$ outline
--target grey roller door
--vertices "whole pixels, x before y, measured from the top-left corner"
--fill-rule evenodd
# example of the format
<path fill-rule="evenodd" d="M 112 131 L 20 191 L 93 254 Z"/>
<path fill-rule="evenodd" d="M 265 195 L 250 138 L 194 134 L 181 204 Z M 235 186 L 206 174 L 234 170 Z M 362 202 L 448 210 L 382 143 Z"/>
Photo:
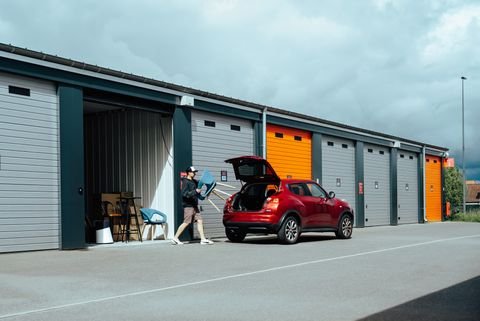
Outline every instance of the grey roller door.
<path fill-rule="evenodd" d="M 353 141 L 327 136 L 322 136 L 322 186 L 328 191 L 335 191 L 336 197 L 347 200 L 352 207 L 355 210 L 356 199 L 355 184 L 355 146 Z"/>
<path fill-rule="evenodd" d="M 399 150 L 397 155 L 397 182 L 398 204 L 398 224 L 414 223 L 418 223 L 418 158 L 416 154 Z"/>
<path fill-rule="evenodd" d="M 364 144 L 364 171 L 365 217 L 365 226 L 386 225 L 390 225 L 390 167 L 390 155 L 389 148 L 372 145 Z"/>
<path fill-rule="evenodd" d="M 224 162 L 228 158 L 245 155 L 253 155 L 254 151 L 254 138 L 253 125 L 251 121 L 210 113 L 194 111 L 192 114 L 192 151 L 193 165 L 199 169 L 197 180 L 201 177 L 204 169 L 208 169 L 218 182 L 227 184 L 234 187 L 234 189 L 218 185 L 218 189 L 231 194 L 239 190 L 241 186 L 240 182 L 235 180 L 235 175 L 231 165 Z M 202 214 L 204 221 L 205 233 L 207 237 L 221 237 L 225 236 L 222 220 L 224 200 L 212 194 L 210 199 L 222 212 L 218 212 L 207 200 L 201 202 Z M 221 175 L 221 171 L 226 171 L 226 177 L 227 181 L 222 182 Z"/>
<path fill-rule="evenodd" d="M 0 252 L 22 251 L 59 248 L 59 140 L 58 99 L 56 93 L 56 87 L 52 83 L 0 73 Z"/>

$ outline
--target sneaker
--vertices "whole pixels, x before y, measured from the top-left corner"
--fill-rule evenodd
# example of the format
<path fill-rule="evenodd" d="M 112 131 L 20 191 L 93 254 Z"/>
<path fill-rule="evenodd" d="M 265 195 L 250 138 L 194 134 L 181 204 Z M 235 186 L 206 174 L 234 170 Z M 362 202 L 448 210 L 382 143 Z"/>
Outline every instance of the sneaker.
<path fill-rule="evenodd" d="M 179 238 L 174 237 L 173 237 L 171 241 L 172 244 L 175 245 L 182 245 L 185 244 L 178 239 Z"/>
<path fill-rule="evenodd" d="M 200 244 L 203 245 L 210 245 L 214 244 L 214 242 L 208 239 L 203 239 L 205 240 L 201 240 Z"/>

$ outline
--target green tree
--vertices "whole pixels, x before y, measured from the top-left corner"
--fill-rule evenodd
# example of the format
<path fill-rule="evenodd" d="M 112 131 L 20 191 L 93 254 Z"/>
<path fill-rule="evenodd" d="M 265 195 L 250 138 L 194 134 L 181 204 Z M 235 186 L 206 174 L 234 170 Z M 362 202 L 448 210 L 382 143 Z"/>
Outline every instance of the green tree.
<path fill-rule="evenodd" d="M 461 207 L 463 203 L 463 176 L 457 167 L 453 167 L 451 168 L 445 168 L 444 174 L 445 182 L 445 198 L 447 202 L 450 202 L 452 209 L 456 207 Z"/>

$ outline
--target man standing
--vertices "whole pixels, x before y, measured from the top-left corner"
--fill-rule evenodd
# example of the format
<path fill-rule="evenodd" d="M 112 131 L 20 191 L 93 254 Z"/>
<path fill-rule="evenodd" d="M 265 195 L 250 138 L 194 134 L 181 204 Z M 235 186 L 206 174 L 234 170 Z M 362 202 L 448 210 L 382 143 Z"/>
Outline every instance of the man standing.
<path fill-rule="evenodd" d="M 182 200 L 184 212 L 184 221 L 179 227 L 175 235 L 172 240 L 172 244 L 177 245 L 185 244 L 179 240 L 179 237 L 188 226 L 193 222 L 197 222 L 197 228 L 201 238 L 200 244 L 205 245 L 214 244 L 211 240 L 205 238 L 203 227 L 203 221 L 198 208 L 198 196 L 202 190 L 198 188 L 198 182 L 194 178 L 198 171 L 192 166 L 186 169 L 187 176 L 186 178 L 182 178 L 181 189 Z"/>

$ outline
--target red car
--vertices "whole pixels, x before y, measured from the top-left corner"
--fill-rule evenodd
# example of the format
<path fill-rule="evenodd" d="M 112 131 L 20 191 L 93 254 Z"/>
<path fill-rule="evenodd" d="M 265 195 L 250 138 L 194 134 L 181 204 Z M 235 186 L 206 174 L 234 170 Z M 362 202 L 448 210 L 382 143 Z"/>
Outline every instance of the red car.
<path fill-rule="evenodd" d="M 224 207 L 223 223 L 225 227 L 227 238 L 233 242 L 241 242 L 248 233 L 277 234 L 280 241 L 287 244 L 293 244 L 297 242 L 301 233 L 306 232 L 335 232 L 338 238 L 346 239 L 351 238 L 353 229 L 353 210 L 347 202 L 336 198 L 334 192 L 327 193 L 319 184 L 311 180 L 289 179 L 280 179 L 271 166 L 265 159 L 255 156 L 244 156 L 226 160 L 225 162 L 232 164 L 235 172 L 236 178 L 242 181 L 243 185 L 240 191 L 228 198 Z"/>

